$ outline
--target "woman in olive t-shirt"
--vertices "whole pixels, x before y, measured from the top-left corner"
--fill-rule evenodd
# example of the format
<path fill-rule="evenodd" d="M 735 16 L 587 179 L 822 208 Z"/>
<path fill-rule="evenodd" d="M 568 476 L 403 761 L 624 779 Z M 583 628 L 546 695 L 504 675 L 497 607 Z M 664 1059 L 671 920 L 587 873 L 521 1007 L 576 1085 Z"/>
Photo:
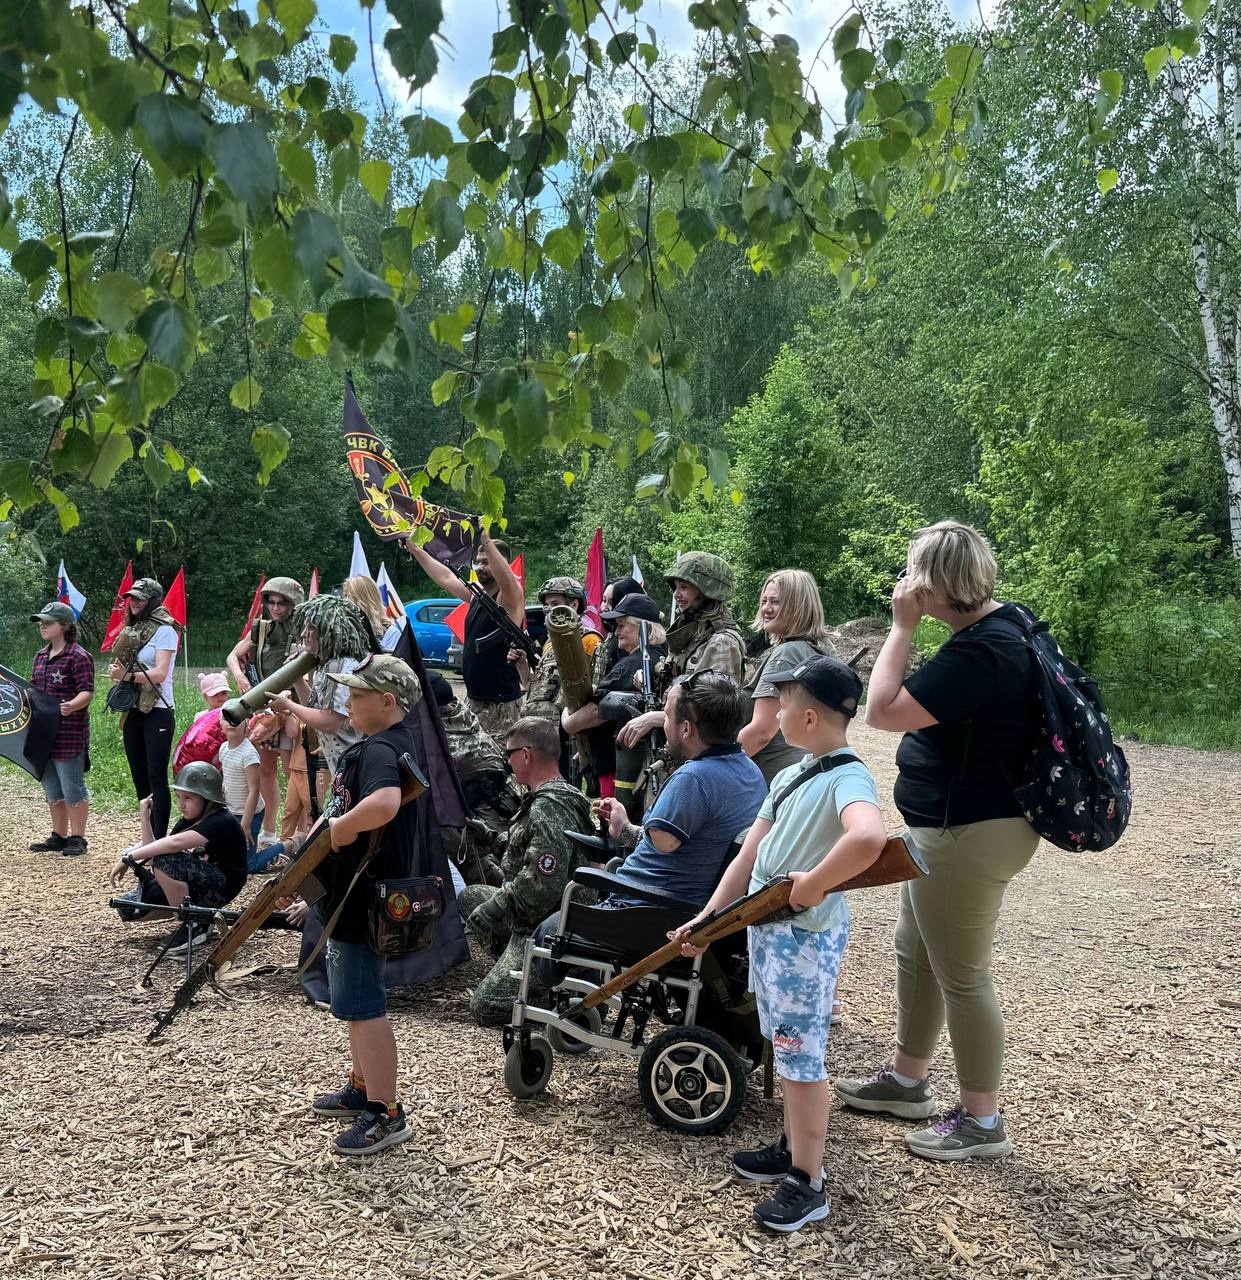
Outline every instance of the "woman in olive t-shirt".
<path fill-rule="evenodd" d="M 782 569 L 770 575 L 764 582 L 753 627 L 766 635 L 769 646 L 751 666 L 743 687 L 749 699 L 751 710 L 749 721 L 743 728 L 737 741 L 755 762 L 769 785 L 778 772 L 805 759 L 805 751 L 787 744 L 777 725 L 779 686 L 770 682 L 773 675 L 791 671 L 815 655 L 836 656 L 837 652 L 827 632 L 817 582 L 811 573 L 798 569 Z"/>

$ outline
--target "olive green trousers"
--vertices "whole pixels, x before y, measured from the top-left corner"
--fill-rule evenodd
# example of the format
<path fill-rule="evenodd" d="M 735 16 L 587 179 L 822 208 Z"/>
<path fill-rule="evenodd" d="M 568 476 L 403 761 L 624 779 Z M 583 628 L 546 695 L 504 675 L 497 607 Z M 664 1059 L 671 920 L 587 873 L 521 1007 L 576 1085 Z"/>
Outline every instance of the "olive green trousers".
<path fill-rule="evenodd" d="M 932 1057 L 946 1021 L 961 1089 L 991 1093 L 999 1089 L 1005 1044 L 1005 1024 L 992 984 L 991 961 L 996 923 L 1005 891 L 1013 878 L 1029 864 L 1040 838 L 1025 820 L 1019 817 L 979 822 L 945 829 L 912 827 L 908 835 L 928 866 L 928 876 L 903 884 L 895 939 L 898 1013 L 897 1048 L 917 1060 Z"/>

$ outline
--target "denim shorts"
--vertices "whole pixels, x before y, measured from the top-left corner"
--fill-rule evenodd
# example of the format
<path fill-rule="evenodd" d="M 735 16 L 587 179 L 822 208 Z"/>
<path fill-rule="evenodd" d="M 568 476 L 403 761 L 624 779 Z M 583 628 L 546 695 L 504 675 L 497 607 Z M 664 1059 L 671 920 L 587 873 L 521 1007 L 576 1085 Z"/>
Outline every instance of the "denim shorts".
<path fill-rule="evenodd" d="M 775 1068 L 781 1078 L 804 1083 L 828 1079 L 825 1063 L 832 1003 L 850 927 L 848 919 L 834 928 L 821 931 L 805 930 L 788 921 L 749 927 L 750 985 L 756 998 L 762 1034 L 772 1042 Z"/>
<path fill-rule="evenodd" d="M 342 1021 L 365 1021 L 385 1017 L 387 1009 L 385 978 L 386 959 L 364 943 L 345 942 L 329 939 L 326 945 L 326 961 L 332 1014 Z"/>
<path fill-rule="evenodd" d="M 84 751 L 71 758 L 49 760 L 42 779 L 42 784 L 47 802 L 52 804 L 64 802 L 71 806 L 89 799 L 89 792 L 85 784 L 84 773 L 86 753 Z"/>

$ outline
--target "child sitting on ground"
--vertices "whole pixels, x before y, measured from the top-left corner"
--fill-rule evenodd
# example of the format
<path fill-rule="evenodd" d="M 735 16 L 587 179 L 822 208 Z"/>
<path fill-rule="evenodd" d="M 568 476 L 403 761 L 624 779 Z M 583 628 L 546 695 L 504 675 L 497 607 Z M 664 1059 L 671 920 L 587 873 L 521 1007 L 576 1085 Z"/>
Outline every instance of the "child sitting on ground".
<path fill-rule="evenodd" d="M 247 737 L 245 720 L 236 726 L 225 724 L 226 739 L 219 752 L 224 794 L 229 811 L 238 819 L 247 842 L 247 873 L 253 874 L 269 868 L 284 852 L 283 844 L 268 844 L 259 849 L 256 840 L 262 827 L 264 805 L 260 790 L 261 760 L 257 749 Z"/>
<path fill-rule="evenodd" d="M 139 906 L 179 906 L 187 900 L 199 907 L 220 907 L 229 904 L 244 885 L 246 877 L 246 843 L 239 824 L 226 808 L 220 771 L 205 762 L 193 762 L 178 773 L 172 787 L 180 818 L 168 835 L 154 840 L 151 823 L 152 796 L 141 801 L 142 843 L 126 850 L 110 872 L 110 883 L 116 888 L 131 868 L 140 882 L 139 888 L 125 897 L 136 906 L 121 911 L 122 919 L 134 919 L 146 914 Z M 182 953 L 208 936 L 206 924 L 196 922 L 192 929 L 182 925 L 170 949 L 173 954 Z"/>
<path fill-rule="evenodd" d="M 812 758 L 778 772 L 742 847 L 701 914 L 668 936 L 683 939 L 701 918 L 785 873 L 794 881 L 789 903 L 796 913 L 791 920 L 757 925 L 749 929 L 750 976 L 764 1037 L 770 1039 L 784 1102 L 784 1131 L 773 1145 L 733 1155 L 733 1171 L 746 1180 L 779 1184 L 773 1196 L 754 1208 L 758 1222 L 771 1230 L 788 1233 L 828 1216 L 829 1202 L 822 1165 L 830 1101 L 825 1059 L 834 993 L 851 922 L 845 895 L 830 890 L 870 866 L 881 853 L 887 837 L 872 775 L 848 747 L 847 726 L 857 710 L 863 687 L 855 671 L 835 657 L 815 656 L 793 670 L 770 677 L 781 686 L 778 725 L 787 743 L 810 752 Z M 682 943 L 685 955 L 700 955 L 703 949 Z"/>

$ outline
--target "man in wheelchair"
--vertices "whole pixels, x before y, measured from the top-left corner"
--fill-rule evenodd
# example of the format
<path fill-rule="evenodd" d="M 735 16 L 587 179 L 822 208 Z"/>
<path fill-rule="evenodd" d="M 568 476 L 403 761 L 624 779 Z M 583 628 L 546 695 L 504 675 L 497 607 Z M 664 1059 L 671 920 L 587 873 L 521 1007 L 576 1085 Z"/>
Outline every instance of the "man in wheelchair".
<path fill-rule="evenodd" d="M 684 1131 L 717 1132 L 728 1125 L 744 1099 L 745 1067 L 757 1064 L 762 1042 L 747 986 L 744 936 L 716 948 L 699 960 L 679 962 L 607 1004 L 614 1020 L 605 1035 L 598 1010 L 566 1012 L 582 995 L 666 941 L 667 931 L 683 923 L 686 906 L 697 912 L 710 895 L 767 794 L 761 772 L 735 741 L 748 712 L 742 690 L 725 674 L 705 670 L 674 683 L 665 702 L 665 733 L 674 757 L 681 762 L 639 826 L 628 822 L 623 805 L 611 799 L 598 803 L 614 842 L 633 847 L 616 873 L 580 866 L 562 895 L 561 909 L 542 922 L 523 958 L 521 984 L 506 1035 L 506 1081 L 516 1096 L 530 1096 L 546 1086 L 553 1048 L 573 1054 L 593 1045 L 641 1057 L 640 1082 L 648 1108 L 659 1122 Z M 669 1027 L 647 1045 L 645 1027 L 652 1016 Z M 598 907 L 582 902 L 582 889 L 594 890 L 603 900 Z M 532 1035 L 542 1023 L 549 1036 Z M 551 991 L 543 1005 L 531 1001 Z"/>

